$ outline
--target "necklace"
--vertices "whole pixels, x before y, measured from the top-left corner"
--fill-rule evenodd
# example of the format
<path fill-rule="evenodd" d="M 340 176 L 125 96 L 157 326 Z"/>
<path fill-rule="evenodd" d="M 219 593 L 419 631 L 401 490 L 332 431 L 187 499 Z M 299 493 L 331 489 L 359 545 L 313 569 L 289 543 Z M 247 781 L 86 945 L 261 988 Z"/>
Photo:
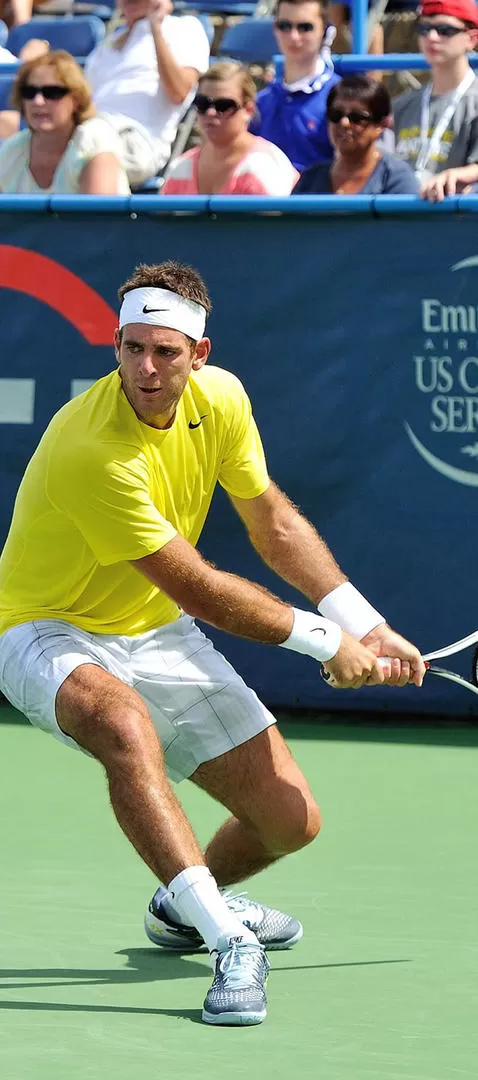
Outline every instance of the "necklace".
<path fill-rule="evenodd" d="M 367 174 L 365 178 L 366 180 L 370 176 L 374 169 L 380 157 L 380 152 L 377 150 L 375 150 L 373 156 L 370 170 Z M 335 194 L 345 194 L 344 185 L 345 181 L 341 186 L 336 189 Z M 347 192 L 350 194 L 352 192 Z"/>

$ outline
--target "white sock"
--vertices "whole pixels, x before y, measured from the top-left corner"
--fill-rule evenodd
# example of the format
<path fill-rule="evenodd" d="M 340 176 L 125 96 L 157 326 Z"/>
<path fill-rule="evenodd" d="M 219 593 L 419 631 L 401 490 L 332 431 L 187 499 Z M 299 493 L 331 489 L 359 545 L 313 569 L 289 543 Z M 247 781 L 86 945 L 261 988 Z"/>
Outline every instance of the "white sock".
<path fill-rule="evenodd" d="M 178 874 L 168 885 L 168 905 L 183 924 L 195 926 L 202 936 L 210 952 L 214 950 L 220 937 L 241 937 L 244 942 L 258 943 L 255 934 L 242 923 L 234 912 L 230 911 L 215 881 L 207 866 L 195 866 L 187 868 Z"/>

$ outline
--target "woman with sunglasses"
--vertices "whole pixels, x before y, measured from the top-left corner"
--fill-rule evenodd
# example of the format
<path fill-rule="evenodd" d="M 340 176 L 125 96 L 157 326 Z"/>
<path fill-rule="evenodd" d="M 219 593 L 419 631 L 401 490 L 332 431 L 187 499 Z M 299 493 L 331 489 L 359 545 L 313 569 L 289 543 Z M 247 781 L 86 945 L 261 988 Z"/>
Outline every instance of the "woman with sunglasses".
<path fill-rule="evenodd" d="M 285 154 L 275 145 L 260 137 L 252 135 L 247 129 L 254 111 L 255 85 L 250 73 L 235 62 L 222 62 L 213 66 L 199 80 L 195 103 L 201 139 L 200 146 L 188 151 L 173 162 L 162 190 L 162 194 L 242 194 L 280 196 L 289 194 L 299 175 Z"/>
<path fill-rule="evenodd" d="M 419 194 L 419 186 L 412 170 L 407 164 L 382 151 L 376 143 L 387 126 L 391 108 L 390 94 L 382 83 L 364 75 L 347 76 L 332 88 L 327 98 L 327 116 L 329 137 L 334 148 L 334 160 L 330 166 L 319 163 L 303 172 L 292 194 Z"/>
<path fill-rule="evenodd" d="M 130 190 L 126 176 L 120 164 L 121 147 L 116 133 L 106 121 L 96 116 L 90 89 L 81 69 L 69 53 L 59 50 L 32 59 L 20 68 L 13 87 L 13 104 L 23 116 L 26 128 L 7 139 L 0 149 L 0 191 L 6 193 L 49 193 L 128 194 Z"/>

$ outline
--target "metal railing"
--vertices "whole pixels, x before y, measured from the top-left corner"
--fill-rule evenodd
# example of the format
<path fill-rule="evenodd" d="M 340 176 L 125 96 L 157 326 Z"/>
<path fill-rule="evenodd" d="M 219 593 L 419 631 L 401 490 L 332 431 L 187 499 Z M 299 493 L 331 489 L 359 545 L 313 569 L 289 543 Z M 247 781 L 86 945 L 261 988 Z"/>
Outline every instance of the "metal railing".
<path fill-rule="evenodd" d="M 53 215 L 70 214 L 112 214 L 128 216 L 134 220 L 145 215 L 155 217 L 186 213 L 207 216 L 213 220 L 219 215 L 259 215 L 339 217 L 346 215 L 370 216 L 376 219 L 393 215 L 445 215 L 478 213 L 478 195 L 460 195 L 449 197 L 443 203 L 434 204 L 411 195 L 318 195 L 275 197 L 261 196 L 220 195 L 162 196 L 151 195 L 111 196 L 79 195 L 0 195 L 0 213 Z"/>

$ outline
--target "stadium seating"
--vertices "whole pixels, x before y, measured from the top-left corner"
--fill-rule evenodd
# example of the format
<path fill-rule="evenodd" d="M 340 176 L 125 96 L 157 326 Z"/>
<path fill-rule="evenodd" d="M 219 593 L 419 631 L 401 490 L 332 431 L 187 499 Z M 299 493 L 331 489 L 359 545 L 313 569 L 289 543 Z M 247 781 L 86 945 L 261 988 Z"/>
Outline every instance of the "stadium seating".
<path fill-rule="evenodd" d="M 10 103 L 11 92 L 14 80 L 14 75 L 0 75 L 0 111 L 11 108 Z"/>
<path fill-rule="evenodd" d="M 174 14 L 187 13 L 197 14 L 198 13 L 247 16 L 253 15 L 257 7 L 257 0 L 177 0 L 174 4 Z"/>
<path fill-rule="evenodd" d="M 78 15 L 47 18 L 35 17 L 27 23 L 19 25 L 11 29 L 7 41 L 7 47 L 17 56 L 26 42 L 33 38 L 45 39 L 49 42 L 52 49 L 65 49 L 76 57 L 86 57 L 92 50 L 105 36 L 105 24 L 99 17 L 92 15 Z"/>
<path fill-rule="evenodd" d="M 217 56 L 232 58 L 247 64 L 265 64 L 271 62 L 274 56 L 280 52 L 273 28 L 273 20 L 269 18 L 245 19 L 244 21 L 228 27 L 225 31 L 219 45 Z"/>

